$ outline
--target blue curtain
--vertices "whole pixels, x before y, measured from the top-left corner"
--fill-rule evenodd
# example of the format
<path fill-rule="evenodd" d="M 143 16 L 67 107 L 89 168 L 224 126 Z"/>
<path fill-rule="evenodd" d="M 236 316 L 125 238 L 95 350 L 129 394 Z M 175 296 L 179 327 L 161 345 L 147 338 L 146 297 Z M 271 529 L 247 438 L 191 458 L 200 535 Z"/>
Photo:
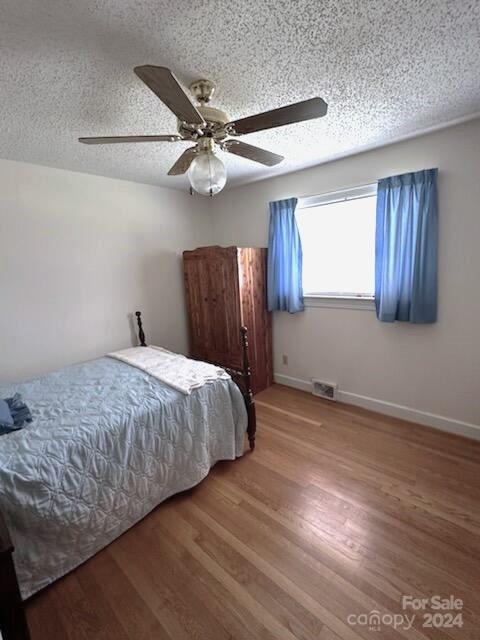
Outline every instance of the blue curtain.
<path fill-rule="evenodd" d="M 437 248 L 438 226 L 437 168 L 387 178 L 379 181 L 377 194 L 375 292 L 377 316 L 381 321 L 390 322 L 397 320 L 415 323 L 434 323 L 437 317 Z"/>
<path fill-rule="evenodd" d="M 302 268 L 302 250 L 300 237 L 295 219 L 296 197 L 270 203 L 270 214 L 267 281 L 268 297 L 268 307 L 269 311 L 282 310 L 292 313 L 303 311 Z"/>

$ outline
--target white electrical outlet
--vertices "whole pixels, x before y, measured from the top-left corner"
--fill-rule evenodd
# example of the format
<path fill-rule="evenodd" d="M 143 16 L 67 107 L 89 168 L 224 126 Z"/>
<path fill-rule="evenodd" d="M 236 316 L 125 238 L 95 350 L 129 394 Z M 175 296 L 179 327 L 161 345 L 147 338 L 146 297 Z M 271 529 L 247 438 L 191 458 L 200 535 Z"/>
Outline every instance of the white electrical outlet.
<path fill-rule="evenodd" d="M 282 357 L 282 361 L 283 365 L 288 365 L 288 356 L 287 354 L 283 354 Z"/>

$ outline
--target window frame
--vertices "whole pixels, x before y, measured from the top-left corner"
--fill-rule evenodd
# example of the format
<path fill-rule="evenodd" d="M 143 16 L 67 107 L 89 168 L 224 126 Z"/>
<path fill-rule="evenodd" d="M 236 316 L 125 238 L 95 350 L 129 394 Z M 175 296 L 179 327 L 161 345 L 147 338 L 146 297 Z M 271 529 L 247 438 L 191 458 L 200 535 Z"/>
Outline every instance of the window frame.
<path fill-rule="evenodd" d="M 364 185 L 333 191 L 318 195 L 299 197 L 297 203 L 296 210 L 304 209 L 353 200 L 376 196 L 377 194 L 377 183 L 370 183 Z M 319 293 L 311 293 L 304 295 L 305 307 L 343 308 L 361 310 L 375 310 L 375 299 L 374 295 L 369 296 L 364 295 Z"/>

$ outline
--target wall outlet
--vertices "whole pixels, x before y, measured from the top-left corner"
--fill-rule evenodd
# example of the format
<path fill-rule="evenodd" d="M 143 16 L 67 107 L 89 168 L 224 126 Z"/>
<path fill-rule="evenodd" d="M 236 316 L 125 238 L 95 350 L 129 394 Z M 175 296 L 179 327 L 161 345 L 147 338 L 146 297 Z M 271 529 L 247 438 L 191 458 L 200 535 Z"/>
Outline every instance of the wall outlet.
<path fill-rule="evenodd" d="M 282 357 L 282 364 L 284 365 L 288 365 L 288 356 L 287 354 L 283 354 Z"/>

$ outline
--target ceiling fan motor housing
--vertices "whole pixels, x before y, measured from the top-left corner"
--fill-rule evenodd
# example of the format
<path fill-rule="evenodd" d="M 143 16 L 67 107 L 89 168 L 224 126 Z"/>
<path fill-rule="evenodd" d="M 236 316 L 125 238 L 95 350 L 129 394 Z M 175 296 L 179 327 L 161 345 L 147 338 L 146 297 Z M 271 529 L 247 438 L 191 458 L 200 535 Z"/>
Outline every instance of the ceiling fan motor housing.
<path fill-rule="evenodd" d="M 201 105 L 196 108 L 202 116 L 206 123 L 206 126 L 193 125 L 177 120 L 177 127 L 180 134 L 185 138 L 195 140 L 203 136 L 212 137 L 216 140 L 222 140 L 226 138 L 227 134 L 225 130 L 225 126 L 229 122 L 229 118 L 226 113 L 218 109 L 208 106 Z M 199 135 L 198 130 L 201 129 L 202 133 Z"/>

